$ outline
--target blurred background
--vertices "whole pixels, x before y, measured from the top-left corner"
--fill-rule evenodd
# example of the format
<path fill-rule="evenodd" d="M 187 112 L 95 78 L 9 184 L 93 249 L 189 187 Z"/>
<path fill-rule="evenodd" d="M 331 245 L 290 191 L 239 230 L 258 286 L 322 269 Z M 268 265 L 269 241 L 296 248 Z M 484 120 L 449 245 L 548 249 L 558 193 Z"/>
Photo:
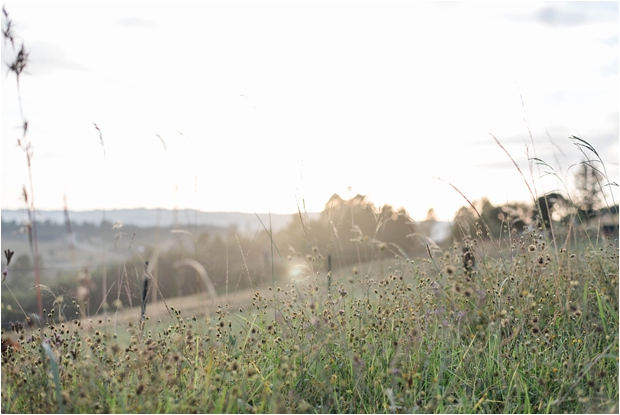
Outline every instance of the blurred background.
<path fill-rule="evenodd" d="M 544 223 L 575 223 L 606 230 L 605 212 L 617 218 L 618 178 L 618 2 L 431 2 L 79 2 L 8 2 L 4 4 L 3 31 L 10 27 L 14 42 L 5 36 L 2 45 L 1 162 L 2 248 L 16 251 L 7 278 L 26 310 L 33 312 L 33 270 L 39 267 L 49 305 L 61 295 L 92 302 L 87 313 L 112 307 L 107 291 L 126 306 L 138 300 L 144 262 L 161 254 L 160 279 L 163 296 L 185 295 L 206 289 L 193 269 L 173 267 L 180 258 L 195 258 L 220 287 L 231 274 L 245 288 L 278 275 L 296 277 L 292 258 L 319 260 L 324 271 L 328 254 L 341 269 L 378 258 L 424 254 L 427 246 L 447 246 L 476 232 L 475 222 L 483 218 L 496 238 L 508 227 L 518 231 Z M 23 314 L 3 288 L 3 321 Z M 11 65 L 23 45 L 29 56 L 18 83 Z M 38 224 L 38 266 L 33 261 L 32 221 Z M 546 215 L 535 202 L 545 194 L 555 195 Z M 132 280 L 130 288 L 117 296 L 122 281 Z M 466 218 L 471 227 L 459 224 L 458 218 Z"/>

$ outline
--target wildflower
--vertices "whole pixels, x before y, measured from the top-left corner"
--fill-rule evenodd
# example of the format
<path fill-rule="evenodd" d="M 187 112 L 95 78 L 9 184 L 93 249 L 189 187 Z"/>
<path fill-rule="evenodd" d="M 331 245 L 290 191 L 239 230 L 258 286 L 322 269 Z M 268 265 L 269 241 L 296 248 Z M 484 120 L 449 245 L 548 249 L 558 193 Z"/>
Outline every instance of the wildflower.
<path fill-rule="evenodd" d="M 475 258 L 472 251 L 471 251 L 470 247 L 466 246 L 463 249 L 463 265 L 468 275 L 472 273 L 473 269 L 475 266 Z"/>

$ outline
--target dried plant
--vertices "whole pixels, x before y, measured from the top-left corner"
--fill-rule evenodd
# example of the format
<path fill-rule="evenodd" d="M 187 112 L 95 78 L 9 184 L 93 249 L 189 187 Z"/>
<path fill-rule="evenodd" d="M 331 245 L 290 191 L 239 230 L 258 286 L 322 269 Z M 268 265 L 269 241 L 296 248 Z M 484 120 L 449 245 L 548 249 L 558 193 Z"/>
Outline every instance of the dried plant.
<path fill-rule="evenodd" d="M 7 64 L 10 72 L 15 74 L 18 94 L 20 114 L 22 119 L 22 133 L 21 137 L 17 138 L 17 144 L 24 152 L 26 156 L 30 190 L 29 195 L 24 185 L 23 189 L 23 196 L 27 208 L 29 219 L 29 239 L 31 243 L 31 249 L 33 257 L 35 272 L 35 284 L 37 292 L 38 311 L 39 317 L 43 317 L 43 309 L 42 302 L 39 260 L 37 232 L 36 213 L 34 195 L 34 185 L 32 173 L 33 145 L 27 135 L 29 123 L 24 115 L 21 96 L 20 83 L 21 76 L 28 66 L 29 53 L 22 42 L 21 46 L 11 62 Z M 4 22 L 2 31 L 4 40 L 10 42 L 15 53 L 15 36 L 13 30 L 13 23 L 5 7 L 3 7 Z"/>

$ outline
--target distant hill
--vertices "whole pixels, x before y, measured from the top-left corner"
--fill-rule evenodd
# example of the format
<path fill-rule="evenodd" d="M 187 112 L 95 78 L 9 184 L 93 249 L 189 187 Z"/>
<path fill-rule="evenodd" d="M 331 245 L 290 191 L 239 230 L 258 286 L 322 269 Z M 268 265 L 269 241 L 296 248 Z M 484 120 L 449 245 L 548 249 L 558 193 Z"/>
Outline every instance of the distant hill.
<path fill-rule="evenodd" d="M 105 218 L 107 222 L 120 222 L 124 225 L 132 225 L 140 227 L 165 227 L 177 225 L 208 225 L 226 228 L 235 225 L 240 232 L 254 232 L 258 226 L 262 228 L 261 222 L 268 227 L 271 222 L 272 231 L 277 231 L 287 226 L 299 214 L 278 214 L 258 213 L 258 219 L 255 213 L 225 212 L 204 212 L 187 209 L 174 211 L 166 209 L 123 209 L 106 211 Z M 103 221 L 103 210 L 98 210 L 79 212 L 69 212 L 70 221 L 75 224 L 90 223 L 98 226 Z M 38 211 L 36 216 L 37 222 L 49 221 L 56 224 L 62 224 L 66 221 L 64 211 Z M 17 210 L 1 210 L 2 221 L 7 222 L 15 221 L 21 223 L 28 218 L 27 210 L 23 209 Z M 308 213 L 310 219 L 316 219 L 320 213 Z"/>

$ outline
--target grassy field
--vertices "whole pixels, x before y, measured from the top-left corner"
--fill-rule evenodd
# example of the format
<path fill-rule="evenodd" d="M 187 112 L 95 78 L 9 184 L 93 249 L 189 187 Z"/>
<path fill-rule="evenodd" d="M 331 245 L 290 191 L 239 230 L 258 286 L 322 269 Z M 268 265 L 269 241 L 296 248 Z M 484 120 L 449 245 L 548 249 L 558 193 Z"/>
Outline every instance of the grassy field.
<path fill-rule="evenodd" d="M 511 413 L 618 413 L 618 244 L 616 239 L 581 248 L 552 250 L 541 231 L 532 231 L 515 238 L 495 255 L 489 255 L 482 241 L 473 248 L 478 259 L 475 271 L 469 275 L 463 267 L 460 246 L 432 252 L 425 258 L 411 260 L 398 257 L 382 265 L 366 264 L 333 275 L 332 286 L 327 288 L 327 277 L 310 258 L 295 281 L 279 281 L 276 287 L 264 286 L 217 299 L 195 296 L 147 305 L 147 319 L 141 328 L 138 309 L 77 322 L 59 323 L 52 313 L 45 327 L 18 335 L 22 350 L 3 354 L 2 375 L 2 411 L 7 413 L 56 412 L 205 412 L 402 413 L 406 412 Z"/>
<path fill-rule="evenodd" d="M 510 233 L 495 241 L 488 227 L 474 229 L 475 237 L 467 242 L 477 265 L 464 267 L 463 242 L 442 248 L 428 246 L 427 256 L 413 259 L 395 255 L 393 259 L 368 262 L 327 275 L 322 260 L 328 252 L 304 252 L 294 277 L 274 274 L 270 285 L 253 286 L 249 291 L 228 290 L 218 298 L 201 295 L 171 299 L 148 305 L 144 320 L 138 307 L 79 320 L 66 319 L 58 300 L 40 327 L 26 328 L 17 325 L 12 333 L 3 333 L 3 341 L 10 336 L 18 343 L 2 351 L 1 408 L 2 413 L 279 413 L 618 413 L 618 239 L 553 239 L 541 228 Z M 24 188 L 24 198 L 29 211 L 35 210 L 31 163 L 33 148 L 27 134 L 29 125 L 21 107 L 20 76 L 28 66 L 28 50 L 16 48 L 9 13 L 4 9 L 3 37 L 16 55 L 7 67 L 16 76 L 23 135 L 16 141 L 26 157 L 30 182 Z M 39 254 L 57 248 L 37 242 L 35 220 L 29 226 L 30 246 L 37 270 Z M 573 137 L 581 151 L 585 148 L 603 162 L 586 141 Z M 60 260 L 68 261 L 68 252 L 55 251 Z M 103 148 L 104 167 L 106 154 L 101 132 L 95 123 Z M 618 185 L 605 175 L 605 185 Z M 36 289 L 43 287 L 36 272 Z M 575 223 L 576 213 L 566 222 Z M 3 274 L 3 287 L 9 287 Z"/>

